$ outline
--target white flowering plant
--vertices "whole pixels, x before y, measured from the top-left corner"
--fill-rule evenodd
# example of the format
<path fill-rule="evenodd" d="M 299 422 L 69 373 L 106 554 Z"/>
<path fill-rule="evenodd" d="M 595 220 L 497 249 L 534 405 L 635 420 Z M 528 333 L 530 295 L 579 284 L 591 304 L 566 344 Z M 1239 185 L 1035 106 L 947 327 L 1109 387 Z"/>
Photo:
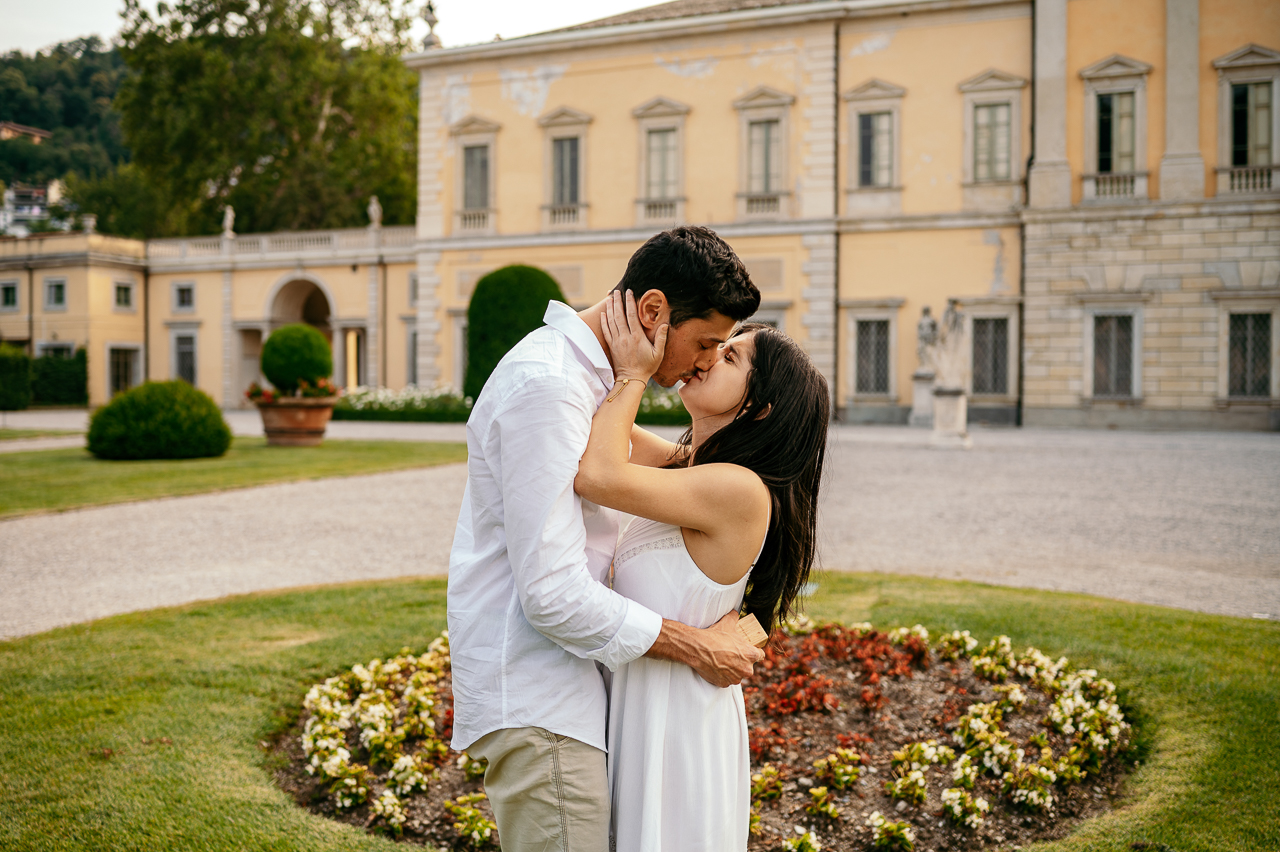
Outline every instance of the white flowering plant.
<path fill-rule="evenodd" d="M 955 759 L 955 754 L 954 750 L 946 746 L 938 744 L 936 740 L 931 739 L 923 742 L 914 743 L 892 753 L 891 764 L 894 769 L 915 770 L 923 771 L 929 767 L 939 763 L 949 762 Z"/>
<path fill-rule="evenodd" d="M 481 810 L 474 806 L 486 799 L 485 793 L 476 793 L 459 797 L 455 800 L 445 800 L 444 808 L 455 817 L 454 828 L 462 839 L 465 848 L 476 850 L 488 849 L 497 846 L 496 824 L 487 818 Z"/>
<path fill-rule="evenodd" d="M 764 764 L 759 771 L 751 776 L 751 800 L 763 800 L 780 798 L 782 791 L 782 781 L 779 771 L 771 764 Z"/>
<path fill-rule="evenodd" d="M 982 824 L 990 806 L 986 799 L 973 796 L 970 792 L 957 788 L 947 788 L 941 795 L 944 814 L 954 822 L 967 828 L 974 829 L 979 828 Z"/>
<path fill-rule="evenodd" d="M 427 388 L 411 385 L 401 390 L 361 386 L 348 389 L 336 402 L 332 414 L 334 420 L 368 420 L 434 422 L 466 422 L 474 400 L 460 394 L 448 386 Z"/>
<path fill-rule="evenodd" d="M 925 773 L 921 770 L 905 770 L 893 780 L 885 782 L 884 789 L 890 797 L 903 800 L 917 804 L 923 804 L 927 796 L 927 783 Z"/>
<path fill-rule="evenodd" d="M 822 847 L 817 837 L 811 830 L 807 830 L 801 826 L 795 826 L 796 836 L 785 839 L 782 844 L 782 849 L 786 852 L 821 852 Z"/>
<path fill-rule="evenodd" d="M 978 641 L 972 637 L 968 630 L 962 631 L 956 630 L 949 633 L 943 634 L 934 645 L 934 650 L 940 659 L 947 661 L 952 661 L 962 658 L 967 658 L 978 646 Z"/>
<path fill-rule="evenodd" d="M 813 815 L 821 815 L 837 821 L 840 817 L 840 812 L 833 801 L 832 796 L 828 788 L 824 786 L 810 788 L 809 793 L 811 800 L 806 807 L 806 811 Z"/>
<path fill-rule="evenodd" d="M 1036 764 L 1025 764 L 1019 763 L 1015 768 L 1003 774 L 1001 787 L 1002 791 L 1016 807 L 1032 811 L 1045 811 L 1053 808 L 1054 802 L 1052 787 L 1058 781 L 1056 772 L 1047 766 Z"/>
<path fill-rule="evenodd" d="M 847 789 L 853 785 L 861 773 L 862 755 L 851 749 L 842 748 L 824 758 L 817 760 L 812 764 L 818 778 L 826 782 L 829 786 L 842 790 Z"/>
<path fill-rule="evenodd" d="M 871 844 L 873 848 L 898 852 L 910 852 L 914 848 L 915 836 L 914 830 L 906 821 L 892 821 L 885 818 L 879 811 L 875 811 L 866 818 L 866 825 L 871 828 L 872 837 Z"/>

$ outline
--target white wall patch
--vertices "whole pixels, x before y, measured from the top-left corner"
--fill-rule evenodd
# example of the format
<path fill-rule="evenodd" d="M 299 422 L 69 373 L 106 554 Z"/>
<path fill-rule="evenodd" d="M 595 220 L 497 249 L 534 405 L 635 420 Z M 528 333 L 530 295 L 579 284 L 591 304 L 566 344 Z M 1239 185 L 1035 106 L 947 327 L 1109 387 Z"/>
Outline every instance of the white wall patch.
<path fill-rule="evenodd" d="M 551 85 L 567 71 L 568 65 L 545 65 L 529 70 L 500 70 L 501 92 L 503 99 L 513 102 L 516 109 L 521 115 L 533 117 L 542 113 L 547 101 Z"/>
<path fill-rule="evenodd" d="M 697 79 L 710 76 L 714 72 L 719 60 L 712 58 L 682 61 L 678 60 L 665 60 L 659 56 L 654 59 L 658 65 L 668 71 L 678 76 L 691 79 Z"/>
<path fill-rule="evenodd" d="M 893 33 L 881 33 L 867 38 L 862 41 L 853 47 L 849 54 L 850 58 L 873 54 L 886 50 L 890 45 L 893 37 Z"/>
<path fill-rule="evenodd" d="M 470 75 L 460 74 L 446 75 L 442 101 L 444 123 L 446 127 L 450 126 L 464 118 L 470 113 L 471 98 L 470 85 Z"/>

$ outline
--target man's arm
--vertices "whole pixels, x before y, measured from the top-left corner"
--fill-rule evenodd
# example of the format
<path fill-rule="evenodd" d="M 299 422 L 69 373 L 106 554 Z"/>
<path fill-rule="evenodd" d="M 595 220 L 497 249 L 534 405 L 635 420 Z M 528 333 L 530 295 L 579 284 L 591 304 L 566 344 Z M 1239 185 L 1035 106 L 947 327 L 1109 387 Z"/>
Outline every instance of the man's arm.
<path fill-rule="evenodd" d="M 749 644 L 738 629 L 738 614 L 731 611 L 710 628 L 697 629 L 676 621 L 664 619 L 661 634 L 645 655 L 652 658 L 669 660 L 690 666 L 705 680 L 718 687 L 725 687 L 742 682 L 752 674 L 754 664 L 765 656 L 763 651 Z"/>

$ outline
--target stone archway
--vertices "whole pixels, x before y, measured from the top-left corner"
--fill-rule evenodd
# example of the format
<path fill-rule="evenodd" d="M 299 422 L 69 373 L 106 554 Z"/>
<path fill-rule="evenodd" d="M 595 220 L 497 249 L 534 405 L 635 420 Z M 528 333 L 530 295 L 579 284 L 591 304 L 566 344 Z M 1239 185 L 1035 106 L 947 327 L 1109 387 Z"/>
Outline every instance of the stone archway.
<path fill-rule="evenodd" d="M 272 300 L 270 312 L 270 324 L 272 329 L 288 324 L 297 323 L 305 323 L 314 326 L 323 333 L 332 346 L 332 329 L 330 323 L 332 315 L 332 307 L 326 293 L 313 281 L 302 279 L 295 279 L 286 283 L 278 289 Z"/>

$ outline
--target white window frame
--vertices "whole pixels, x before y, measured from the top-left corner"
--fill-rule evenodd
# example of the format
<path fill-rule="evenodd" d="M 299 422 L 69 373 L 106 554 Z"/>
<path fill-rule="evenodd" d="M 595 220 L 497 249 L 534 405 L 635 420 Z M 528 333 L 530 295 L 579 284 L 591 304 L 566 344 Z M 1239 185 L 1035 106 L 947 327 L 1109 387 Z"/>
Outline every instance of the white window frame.
<path fill-rule="evenodd" d="M 411 270 L 408 272 L 407 285 L 407 296 L 408 306 L 411 308 L 417 308 L 420 300 L 420 279 L 417 270 Z"/>
<path fill-rule="evenodd" d="M 56 340 L 45 340 L 37 341 L 35 348 L 36 357 L 45 357 L 49 355 L 52 350 L 68 350 L 67 358 L 74 357 L 76 346 L 74 341 L 62 341 Z"/>
<path fill-rule="evenodd" d="M 691 108 L 687 105 L 664 97 L 655 97 L 631 111 L 637 122 L 637 173 L 638 177 L 635 213 L 636 226 L 640 227 L 669 226 L 685 220 L 685 122 Z M 648 199 L 648 133 L 660 130 L 674 130 L 676 143 L 676 192 L 674 198 Z"/>
<path fill-rule="evenodd" d="M 897 404 L 899 392 L 897 376 L 899 356 L 898 349 L 899 315 L 905 300 L 901 298 L 881 299 L 849 299 L 840 301 L 840 307 L 846 314 L 845 318 L 848 346 L 848 371 L 846 381 L 846 398 L 849 403 Z M 857 391 L 857 322 L 862 321 L 871 321 L 888 320 L 888 390 L 881 393 L 862 393 Z"/>
<path fill-rule="evenodd" d="M 113 280 L 112 297 L 112 311 L 118 313 L 133 314 L 137 314 L 136 283 L 131 280 Z M 125 306 L 118 305 L 116 288 L 122 287 L 127 288 L 129 293 L 129 304 Z"/>
<path fill-rule="evenodd" d="M 1218 73 L 1218 131 L 1217 196 L 1261 195 L 1280 195 L 1280 102 L 1280 52 L 1254 44 L 1249 44 L 1215 60 L 1213 64 Z M 1233 167 L 1231 161 L 1231 87 L 1238 84 L 1269 83 L 1271 87 L 1272 128 L 1271 133 L 1271 167 Z"/>
<path fill-rule="evenodd" d="M 1280 291 L 1258 289 L 1254 290 L 1227 290 L 1211 291 L 1209 295 L 1218 305 L 1218 338 L 1217 405 L 1224 406 L 1270 405 L 1280 399 Z M 1271 313 L 1271 353 L 1269 397 L 1234 397 L 1230 395 L 1229 357 L 1230 353 L 1230 314 Z"/>
<path fill-rule="evenodd" d="M 1148 200 L 1147 131 L 1147 78 L 1153 66 L 1134 59 L 1115 54 L 1082 69 L 1079 73 L 1084 82 L 1084 171 L 1082 175 L 1083 201 L 1090 204 L 1126 204 Z M 1097 130 L 1098 126 L 1097 95 L 1127 93 L 1131 92 L 1134 97 L 1134 172 L 1098 174 Z"/>
<path fill-rule="evenodd" d="M 588 127 L 593 120 L 592 115 L 566 106 L 562 106 L 540 117 L 537 123 L 544 129 L 544 203 L 541 210 L 542 231 L 567 231 L 580 230 L 589 227 L 587 219 L 587 185 Z M 576 205 L 557 205 L 555 197 L 555 162 L 554 151 L 556 140 L 578 139 L 578 158 L 577 169 L 578 197 Z"/>
<path fill-rule="evenodd" d="M 405 381 L 406 386 L 417 386 L 417 354 L 416 337 L 418 333 L 416 314 L 400 315 L 405 329 L 406 352 L 407 358 L 406 366 Z"/>
<path fill-rule="evenodd" d="M 450 132 L 453 142 L 454 167 L 453 231 L 454 235 L 491 235 L 497 232 L 496 188 L 498 171 L 496 136 L 502 125 L 473 115 L 465 118 L 450 127 Z M 465 209 L 465 148 L 488 146 L 488 167 L 487 206 L 482 209 Z"/>
<path fill-rule="evenodd" d="M 901 157 L 902 143 L 901 112 L 906 89 L 874 77 L 844 94 L 843 98 L 848 104 L 848 145 L 846 189 L 846 206 L 849 214 L 859 216 L 879 216 L 900 215 L 902 211 Z M 860 144 L 859 118 L 862 114 L 889 113 L 891 133 L 891 181 L 889 186 L 859 186 Z"/>
<path fill-rule="evenodd" d="M 972 297 L 956 299 L 959 307 L 964 312 L 965 338 L 967 342 L 965 390 L 972 401 L 987 404 L 995 403 L 1008 404 L 1017 403 L 1019 374 L 1018 343 L 1020 331 L 1018 306 L 1022 300 L 1017 296 L 995 296 L 991 297 Z M 973 390 L 973 321 L 980 319 L 1006 319 L 1008 332 L 1006 359 L 1006 392 L 1002 394 L 975 394 Z"/>
<path fill-rule="evenodd" d="M 43 309 L 45 313 L 58 312 L 66 312 L 68 308 L 69 296 L 67 279 L 63 277 L 45 277 L 42 282 L 42 287 L 44 296 L 43 303 Z M 51 287 L 58 284 L 62 285 L 62 304 L 52 304 L 51 299 Z"/>
<path fill-rule="evenodd" d="M 178 365 L 177 338 L 181 336 L 189 336 L 193 338 L 194 375 L 193 387 L 197 387 L 200 375 L 199 340 L 199 323 L 168 323 L 169 341 L 169 375 L 171 380 L 179 380 Z"/>
<path fill-rule="evenodd" d="M 170 288 L 171 298 L 171 313 L 176 314 L 190 314 L 196 312 L 197 304 L 197 289 L 194 281 L 173 281 Z M 183 306 L 180 304 L 179 291 L 184 288 L 189 288 L 191 292 L 191 306 Z"/>
<path fill-rule="evenodd" d="M 1024 174 L 1022 106 L 1027 80 L 1012 74 L 994 69 L 988 70 L 958 85 L 963 99 L 963 130 L 962 203 L 966 210 L 1004 210 L 1021 203 Z M 1009 106 L 1009 145 L 1010 171 L 1007 179 L 977 180 L 975 165 L 976 141 L 976 117 L 978 107 L 1002 104 Z"/>
<path fill-rule="evenodd" d="M 129 342 L 120 342 L 106 341 L 102 348 L 106 368 L 104 372 L 104 398 L 108 400 L 112 399 L 111 376 L 111 351 L 115 349 L 130 350 L 135 352 L 130 388 L 136 387 L 141 384 L 144 378 L 143 373 L 144 350 L 141 344 Z"/>
<path fill-rule="evenodd" d="M 746 95 L 734 101 L 733 105 L 739 116 L 739 191 L 737 195 L 737 219 L 742 220 L 775 220 L 789 218 L 791 193 L 787 188 L 790 184 L 790 113 L 795 100 L 793 95 L 765 86 L 759 86 Z M 775 120 L 778 124 L 779 144 L 777 154 L 780 178 L 777 186 L 766 193 L 754 192 L 751 185 L 751 149 L 750 128 L 753 123 Z"/>
<path fill-rule="evenodd" d="M 1150 294 L 1124 293 L 1097 293 L 1078 296 L 1082 306 L 1083 321 L 1082 326 L 1082 367 L 1081 400 L 1086 404 L 1118 403 L 1123 404 L 1141 404 L 1144 395 L 1143 378 L 1143 368 L 1144 304 L 1151 298 Z M 1095 398 L 1093 383 L 1094 359 L 1094 334 L 1095 318 L 1100 315 L 1127 315 L 1133 316 L 1131 365 L 1134 372 L 1131 378 L 1131 397 L 1108 396 Z"/>
<path fill-rule="evenodd" d="M 0 291 L 6 288 L 13 287 L 15 294 L 15 301 L 13 306 L 4 306 L 2 296 L 0 296 L 0 313 L 18 313 L 22 311 L 22 300 L 21 287 L 18 280 L 14 279 L 10 280 L 0 280 Z"/>

